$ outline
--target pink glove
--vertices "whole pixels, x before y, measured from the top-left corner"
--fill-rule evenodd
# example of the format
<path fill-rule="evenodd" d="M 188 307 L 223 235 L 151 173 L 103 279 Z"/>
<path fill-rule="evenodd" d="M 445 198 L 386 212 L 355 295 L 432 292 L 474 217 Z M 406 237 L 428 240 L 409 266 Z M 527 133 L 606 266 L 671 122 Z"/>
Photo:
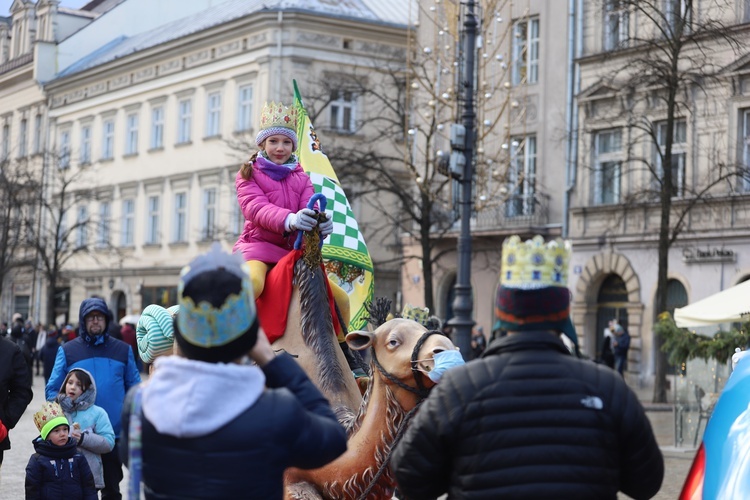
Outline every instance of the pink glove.
<path fill-rule="evenodd" d="M 4 441 L 6 438 L 8 434 L 7 428 L 5 426 L 2 422 L 1 420 L 0 423 L 0 442 Z"/>

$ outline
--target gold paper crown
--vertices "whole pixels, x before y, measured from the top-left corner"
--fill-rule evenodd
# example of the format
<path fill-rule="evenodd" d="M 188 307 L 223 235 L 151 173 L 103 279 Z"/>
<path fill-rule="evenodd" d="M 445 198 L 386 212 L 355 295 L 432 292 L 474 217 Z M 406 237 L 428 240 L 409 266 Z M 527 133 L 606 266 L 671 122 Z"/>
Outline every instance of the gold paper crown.
<path fill-rule="evenodd" d="M 46 439 L 50 431 L 60 425 L 69 425 L 68 421 L 64 414 L 62 407 L 56 402 L 50 402 L 48 401 L 43 403 L 42 408 L 33 415 L 34 422 L 42 437 L 42 439 Z"/>
<path fill-rule="evenodd" d="M 405 319 L 410 319 L 415 321 L 426 327 L 429 317 L 429 307 L 422 308 L 414 307 L 407 303 L 402 310 L 401 317 Z"/>
<path fill-rule="evenodd" d="M 502 287 L 531 289 L 555 286 L 564 288 L 567 284 L 568 267 L 571 250 L 570 241 L 564 241 L 558 238 L 545 244 L 544 239 L 538 235 L 531 239 L 523 242 L 518 235 L 514 235 L 504 241 L 502 252 L 502 267 L 500 279 Z"/>
<path fill-rule="evenodd" d="M 261 113 L 260 124 L 260 129 L 263 130 L 273 127 L 280 127 L 290 129 L 296 133 L 297 127 L 298 113 L 296 108 L 292 106 L 288 107 L 281 103 L 271 102 L 265 104 Z"/>

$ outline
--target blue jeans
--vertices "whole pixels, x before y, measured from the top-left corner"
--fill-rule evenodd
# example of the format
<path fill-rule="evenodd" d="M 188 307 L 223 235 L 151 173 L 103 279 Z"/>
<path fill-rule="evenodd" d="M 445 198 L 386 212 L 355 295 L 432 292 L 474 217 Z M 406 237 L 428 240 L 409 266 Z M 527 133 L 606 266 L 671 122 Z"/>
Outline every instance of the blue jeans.
<path fill-rule="evenodd" d="M 627 355 L 621 355 L 615 354 L 615 358 L 614 369 L 622 376 L 624 371 L 627 367 Z"/>

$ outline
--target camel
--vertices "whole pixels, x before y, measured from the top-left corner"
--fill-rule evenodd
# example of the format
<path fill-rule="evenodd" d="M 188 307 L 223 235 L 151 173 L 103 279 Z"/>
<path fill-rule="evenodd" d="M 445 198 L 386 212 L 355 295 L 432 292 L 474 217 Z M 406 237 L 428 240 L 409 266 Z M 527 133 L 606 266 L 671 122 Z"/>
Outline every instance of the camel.
<path fill-rule="evenodd" d="M 342 456 L 322 468 L 311 470 L 289 469 L 286 475 L 287 499 L 315 498 L 339 499 L 344 498 L 391 498 L 395 488 L 395 482 L 388 465 L 391 448 L 400 437 L 419 404 L 434 384 L 424 373 L 431 367 L 430 360 L 438 352 L 456 348 L 448 338 L 436 332 L 428 332 L 426 328 L 412 320 L 394 319 L 385 323 L 372 332 L 360 331 L 349 333 L 346 338 L 350 348 L 357 350 L 372 349 L 373 359 L 371 363 L 372 375 L 369 387 L 354 418 L 341 422 L 346 426 L 348 435 L 348 449 Z M 318 493 L 319 497 L 311 496 L 311 489 Z"/>
<path fill-rule="evenodd" d="M 395 482 L 389 467 L 390 452 L 419 406 L 434 384 L 426 375 L 433 365 L 432 357 L 438 352 L 455 349 L 451 341 L 437 331 L 430 331 L 415 321 L 400 318 L 387 321 L 373 331 L 357 331 L 346 334 L 347 345 L 354 351 L 371 350 L 370 383 L 363 397 L 334 334 L 332 315 L 327 303 L 326 280 L 317 232 L 305 233 L 305 247 L 294 264 L 293 285 L 284 334 L 272 343 L 273 349 L 291 354 L 330 403 L 339 420 L 347 430 L 349 448 L 342 456 L 324 467 L 312 470 L 289 469 L 285 475 L 286 499 L 340 498 L 363 499 L 387 498 L 393 495 Z M 274 267 L 269 273 L 283 272 Z"/>

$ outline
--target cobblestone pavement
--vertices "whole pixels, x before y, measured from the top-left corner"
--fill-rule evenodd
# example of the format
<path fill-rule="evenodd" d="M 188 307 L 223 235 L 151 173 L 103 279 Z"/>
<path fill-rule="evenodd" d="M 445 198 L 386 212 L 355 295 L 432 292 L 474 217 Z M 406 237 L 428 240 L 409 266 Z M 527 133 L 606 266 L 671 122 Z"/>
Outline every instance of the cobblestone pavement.
<path fill-rule="evenodd" d="M 6 451 L 0 475 L 0 500 L 24 500 L 24 488 L 25 468 L 29 458 L 34 451 L 31 441 L 39 434 L 31 417 L 41 406 L 44 400 L 44 378 L 34 376 L 34 398 L 16 428 L 11 431 L 12 450 Z M 692 462 L 694 450 L 690 448 L 674 448 L 673 413 L 667 408 L 654 408 L 645 403 L 647 413 L 664 454 L 666 472 L 662 488 L 655 498 L 659 500 L 672 500 L 678 497 L 684 480 Z M 121 484 L 121 490 L 125 491 L 127 480 L 127 469 L 124 469 L 125 478 Z M 649 394 L 639 392 L 639 396 L 646 399 Z M 624 495 L 620 495 L 619 499 L 629 499 Z"/>

